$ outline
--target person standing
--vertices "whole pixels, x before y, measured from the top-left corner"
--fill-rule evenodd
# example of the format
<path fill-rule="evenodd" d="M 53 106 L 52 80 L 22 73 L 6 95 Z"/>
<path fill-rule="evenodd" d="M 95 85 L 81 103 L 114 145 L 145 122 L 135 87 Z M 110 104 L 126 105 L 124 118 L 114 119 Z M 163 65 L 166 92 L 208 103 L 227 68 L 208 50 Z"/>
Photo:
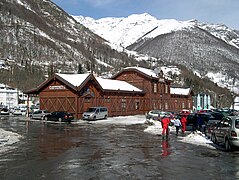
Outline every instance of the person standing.
<path fill-rule="evenodd" d="M 197 117 L 197 129 L 200 131 L 202 131 L 203 120 L 201 115 L 199 114 Z"/>
<path fill-rule="evenodd" d="M 182 131 L 183 135 L 184 134 L 186 130 L 186 126 L 187 120 L 185 116 L 184 115 L 181 119 Z"/>
<path fill-rule="evenodd" d="M 165 116 L 161 121 L 163 129 L 162 134 L 162 138 L 164 138 L 165 136 L 165 132 L 166 134 L 166 138 L 167 136 L 168 138 L 169 131 L 168 127 L 170 122 L 170 119 L 169 118 Z"/>
<path fill-rule="evenodd" d="M 175 119 L 174 117 L 174 125 L 176 129 L 176 134 L 178 137 L 178 133 L 181 125 L 182 125 L 179 119 L 178 118 L 177 116 Z"/>

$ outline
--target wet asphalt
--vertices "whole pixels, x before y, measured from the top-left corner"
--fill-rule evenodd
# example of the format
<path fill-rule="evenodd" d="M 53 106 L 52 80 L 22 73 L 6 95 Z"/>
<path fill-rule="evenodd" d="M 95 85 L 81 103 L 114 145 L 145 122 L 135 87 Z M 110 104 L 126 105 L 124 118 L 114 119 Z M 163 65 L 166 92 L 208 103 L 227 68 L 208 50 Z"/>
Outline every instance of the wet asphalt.
<path fill-rule="evenodd" d="M 115 124 L 97 124 L 85 122 L 79 124 L 51 123 L 44 123 L 41 121 L 30 121 L 20 117 L 1 117 L 0 122 L 0 127 L 6 130 L 16 132 L 24 137 L 19 142 L 13 145 L 15 148 L 0 154 L 0 179 L 19 179 L 23 180 L 42 179 L 78 179 L 87 180 L 148 179 L 161 179 L 170 180 L 174 179 L 183 180 L 208 180 L 228 180 L 239 179 L 239 151 L 229 152 L 225 152 L 221 147 L 213 148 L 209 148 L 204 146 L 189 144 L 178 141 L 181 135 L 181 133 L 178 138 L 174 133 L 171 133 L 168 140 L 162 140 L 161 136 L 150 134 L 143 131 L 148 125 L 136 124 L 131 125 Z"/>

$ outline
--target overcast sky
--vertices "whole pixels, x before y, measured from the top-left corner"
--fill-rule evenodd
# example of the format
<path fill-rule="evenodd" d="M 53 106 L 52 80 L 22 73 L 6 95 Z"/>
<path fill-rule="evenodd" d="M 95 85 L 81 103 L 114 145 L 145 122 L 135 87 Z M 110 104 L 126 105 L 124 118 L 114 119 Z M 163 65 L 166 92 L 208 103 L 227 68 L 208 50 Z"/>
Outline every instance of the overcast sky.
<path fill-rule="evenodd" d="M 79 15 L 91 17 L 95 19 L 106 17 L 126 17 L 132 14 L 148 13 L 158 19 L 174 19 L 183 21 L 186 20 L 196 19 L 201 22 L 213 24 L 224 24 L 232 28 L 239 30 L 239 0 L 51 0 L 63 9 L 68 13 L 72 15 Z"/>

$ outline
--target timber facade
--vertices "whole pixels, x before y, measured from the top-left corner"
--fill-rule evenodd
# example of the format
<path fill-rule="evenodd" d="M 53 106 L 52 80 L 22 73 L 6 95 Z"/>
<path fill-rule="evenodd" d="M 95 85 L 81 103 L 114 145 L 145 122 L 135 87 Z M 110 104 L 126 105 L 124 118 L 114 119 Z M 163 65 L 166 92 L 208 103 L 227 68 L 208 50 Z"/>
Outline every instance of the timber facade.
<path fill-rule="evenodd" d="M 87 110 L 87 108 L 97 106 L 103 106 L 108 108 L 109 116 L 129 115 L 144 114 L 150 110 L 155 109 L 159 109 L 163 111 L 179 111 L 183 109 L 192 109 L 192 98 L 191 91 L 187 94 L 170 94 L 170 86 L 171 80 L 165 78 L 162 72 L 156 74 L 151 70 L 143 68 L 133 67 L 131 68 L 125 68 L 110 79 L 106 80 L 103 80 L 91 74 L 74 74 L 70 75 L 60 74 L 55 74 L 42 84 L 35 89 L 27 91 L 26 94 L 39 96 L 40 104 L 40 109 L 45 109 L 51 112 L 56 111 L 65 111 L 74 113 L 76 119 L 81 119 L 83 112 Z"/>

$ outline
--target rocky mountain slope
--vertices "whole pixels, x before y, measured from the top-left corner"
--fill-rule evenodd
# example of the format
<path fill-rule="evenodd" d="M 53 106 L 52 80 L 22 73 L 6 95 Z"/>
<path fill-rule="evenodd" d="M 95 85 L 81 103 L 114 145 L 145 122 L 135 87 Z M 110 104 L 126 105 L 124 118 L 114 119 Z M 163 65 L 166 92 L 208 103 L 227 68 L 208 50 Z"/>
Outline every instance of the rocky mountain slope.
<path fill-rule="evenodd" d="M 125 50 L 126 47 L 129 50 L 138 52 L 138 54 L 148 55 L 148 60 L 153 61 L 159 64 L 171 64 L 182 65 L 191 70 L 200 77 L 205 77 L 210 79 L 222 87 L 226 87 L 235 92 L 239 93 L 239 75 L 238 71 L 239 65 L 239 34 L 237 30 L 230 29 L 224 25 L 216 25 L 204 24 L 194 20 L 187 21 L 165 20 L 159 20 L 146 13 L 144 14 L 132 15 L 126 18 L 105 18 L 97 20 L 87 17 L 74 17 L 76 20 L 84 25 L 100 36 L 111 42 L 112 46 L 120 50 Z"/>
<path fill-rule="evenodd" d="M 114 50 L 109 46 L 107 41 L 93 33 L 82 25 L 56 5 L 50 1 L 46 0 L 0 0 L 0 56 L 1 74 L 0 81 L 4 83 L 12 85 L 21 89 L 28 89 L 33 86 L 38 84 L 44 79 L 44 75 L 50 75 L 55 72 L 71 72 L 75 73 L 81 71 L 86 71 L 92 69 L 96 72 L 102 72 L 112 70 L 110 69 L 124 66 L 126 62 L 133 65 L 137 63 L 133 58 L 129 58 L 127 54 L 122 52 L 120 53 Z M 32 78 L 26 78 L 30 76 Z"/>

